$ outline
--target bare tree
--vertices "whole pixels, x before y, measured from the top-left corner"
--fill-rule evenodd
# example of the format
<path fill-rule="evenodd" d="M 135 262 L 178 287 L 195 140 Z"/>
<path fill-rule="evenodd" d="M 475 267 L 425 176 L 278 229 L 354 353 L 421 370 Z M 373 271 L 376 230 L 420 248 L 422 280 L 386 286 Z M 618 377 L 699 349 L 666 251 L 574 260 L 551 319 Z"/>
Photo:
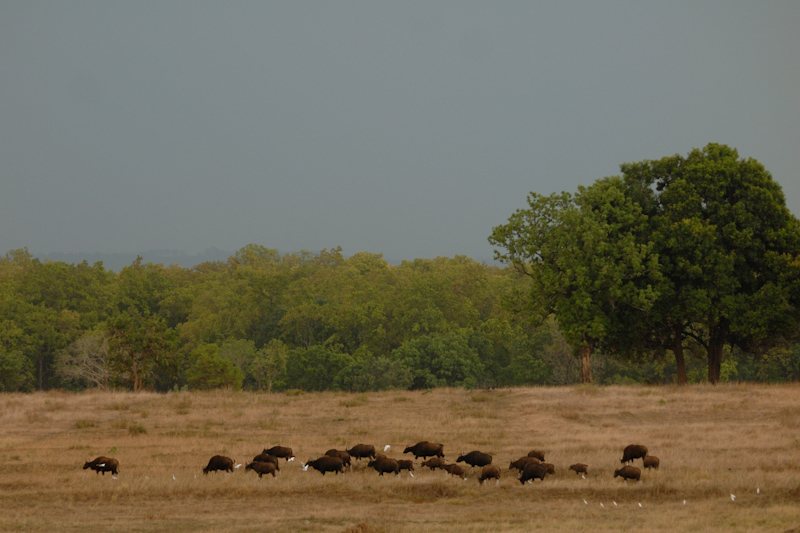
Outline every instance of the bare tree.
<path fill-rule="evenodd" d="M 87 382 L 101 389 L 107 389 L 109 385 L 110 373 L 108 351 L 108 338 L 101 333 L 91 332 L 72 343 L 68 349 L 58 353 L 56 361 L 56 372 L 63 378 Z"/>

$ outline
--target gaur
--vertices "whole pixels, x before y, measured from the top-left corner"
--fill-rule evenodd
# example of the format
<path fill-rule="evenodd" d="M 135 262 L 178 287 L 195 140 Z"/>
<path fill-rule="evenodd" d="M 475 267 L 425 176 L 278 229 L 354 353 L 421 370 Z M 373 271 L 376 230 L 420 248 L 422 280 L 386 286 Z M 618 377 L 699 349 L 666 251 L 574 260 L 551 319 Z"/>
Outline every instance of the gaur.
<path fill-rule="evenodd" d="M 643 467 L 646 468 L 658 469 L 660 465 L 660 461 L 658 457 L 650 455 L 646 455 L 643 459 Z"/>
<path fill-rule="evenodd" d="M 614 471 L 614 478 L 621 477 L 626 481 L 632 478 L 635 482 L 640 480 L 641 472 L 639 468 L 631 466 L 625 466 Z"/>
<path fill-rule="evenodd" d="M 541 462 L 545 462 L 545 457 L 543 452 L 537 450 L 533 450 L 528 453 L 529 458 L 530 457 L 535 457 L 541 461 Z"/>
<path fill-rule="evenodd" d="M 500 468 L 495 465 L 487 465 L 483 467 L 480 477 L 479 476 L 478 480 L 481 485 L 485 479 L 495 479 L 499 481 L 500 477 Z"/>
<path fill-rule="evenodd" d="M 529 456 L 525 456 L 518 459 L 510 463 L 509 469 L 517 469 L 521 472 L 527 463 L 531 463 L 538 464 L 541 462 L 538 458 Z"/>
<path fill-rule="evenodd" d="M 343 462 L 344 467 L 348 467 L 351 466 L 351 458 L 350 454 L 346 451 L 342 450 L 330 449 L 324 455 L 334 457 L 339 457 Z"/>
<path fill-rule="evenodd" d="M 359 459 L 368 457 L 374 460 L 375 458 L 375 450 L 374 446 L 365 444 L 358 444 L 351 449 L 345 449 L 350 455 L 353 458 Z"/>
<path fill-rule="evenodd" d="M 462 479 L 466 479 L 466 471 L 460 466 L 456 464 L 445 464 L 440 467 L 452 475 L 461 477 Z"/>
<path fill-rule="evenodd" d="M 648 451 L 647 447 L 642 445 L 636 445 L 632 444 L 627 446 L 626 446 L 623 452 L 623 458 L 619 461 L 622 463 L 627 463 L 632 461 L 638 458 L 643 458 L 647 455 Z"/>
<path fill-rule="evenodd" d="M 272 463 L 278 466 L 279 461 L 278 458 L 269 454 L 263 452 L 253 458 L 253 462 L 263 462 Z M 279 470 L 279 468 L 276 469 Z"/>
<path fill-rule="evenodd" d="M 551 475 L 555 475 L 555 469 L 553 464 L 549 463 L 542 463 L 540 464 L 546 468 L 546 470 L 547 474 Z"/>
<path fill-rule="evenodd" d="M 422 462 L 421 465 L 423 467 L 428 466 L 431 470 L 435 470 L 437 468 L 442 468 L 445 464 L 445 460 L 440 457 L 434 457 Z"/>
<path fill-rule="evenodd" d="M 443 448 L 443 444 L 434 443 L 423 441 L 411 446 L 407 446 L 403 453 L 413 453 L 416 460 L 420 457 L 424 459 L 435 456 L 438 457 L 444 457 Z"/>
<path fill-rule="evenodd" d="M 414 470 L 414 465 L 412 460 L 404 460 L 400 459 L 402 460 L 398 460 L 398 464 L 401 471 L 404 470 L 408 470 L 409 472 L 413 472 Z"/>
<path fill-rule="evenodd" d="M 261 478 L 263 474 L 271 474 L 274 478 L 276 475 L 276 471 L 279 470 L 276 464 L 271 462 L 252 462 L 245 467 L 245 472 L 252 470 L 258 474 L 259 478 Z"/>
<path fill-rule="evenodd" d="M 464 455 L 459 456 L 456 462 L 464 462 L 474 468 L 476 466 L 482 467 L 488 465 L 492 463 L 492 456 L 488 454 L 478 451 L 472 451 Z"/>
<path fill-rule="evenodd" d="M 233 472 L 234 466 L 234 462 L 231 458 L 218 455 L 214 455 L 209 461 L 208 465 L 203 469 L 203 473 L 207 474 L 208 472 L 221 470 L 226 471 Z"/>
<path fill-rule="evenodd" d="M 309 466 L 319 471 L 324 476 L 326 472 L 334 472 L 338 475 L 339 472 L 344 473 L 343 461 L 339 457 L 323 456 L 315 460 L 310 460 L 304 465 L 307 469 Z"/>
<path fill-rule="evenodd" d="M 264 449 L 262 453 L 268 454 L 273 456 L 277 458 L 283 458 L 287 460 L 287 461 L 295 457 L 291 448 L 282 446 L 275 446 L 269 449 Z"/>
<path fill-rule="evenodd" d="M 538 464 L 534 463 L 527 463 L 523 469 L 519 479 L 522 484 L 524 484 L 528 481 L 538 479 L 544 481 L 545 477 L 548 473 L 548 469 L 546 465 L 541 463 Z"/>
<path fill-rule="evenodd" d="M 577 463 L 570 466 L 568 470 L 572 470 L 576 472 L 576 476 L 578 474 L 587 474 L 588 476 L 588 465 L 581 463 Z"/>
<path fill-rule="evenodd" d="M 380 456 L 370 461 L 367 466 L 375 469 L 381 477 L 386 473 L 392 472 L 399 476 L 400 468 L 398 461 L 384 456 Z"/>
<path fill-rule="evenodd" d="M 107 470 L 113 475 L 117 475 L 118 471 L 119 463 L 116 459 L 103 456 L 99 456 L 93 460 L 85 463 L 82 469 L 91 469 L 98 473 L 102 473 L 104 475 Z"/>

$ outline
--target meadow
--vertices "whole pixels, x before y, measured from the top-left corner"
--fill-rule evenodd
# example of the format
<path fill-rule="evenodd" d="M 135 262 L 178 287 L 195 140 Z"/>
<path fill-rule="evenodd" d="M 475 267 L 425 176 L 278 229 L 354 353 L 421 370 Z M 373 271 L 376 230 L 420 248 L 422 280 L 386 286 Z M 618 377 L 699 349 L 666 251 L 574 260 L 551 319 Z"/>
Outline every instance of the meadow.
<path fill-rule="evenodd" d="M 115 392 L 0 394 L 0 529 L 4 531 L 354 531 L 785 531 L 800 526 L 800 386 L 733 384 L 713 387 L 582 386 L 468 390 L 394 391 L 364 394 L 290 392 L 277 394 L 225 391 L 158 394 Z M 502 480 L 479 485 L 476 471 L 466 481 L 416 465 L 415 476 L 380 476 L 363 463 L 341 476 L 302 470 L 302 464 L 332 448 L 345 448 L 361 442 L 389 448 L 388 456 L 403 459 L 403 447 L 423 439 L 442 443 L 449 463 L 460 453 L 476 449 L 492 454 L 502 470 Z M 212 454 L 227 455 L 244 465 L 265 447 L 279 444 L 293 447 L 297 461 L 282 464 L 279 476 L 260 478 L 242 467 L 232 473 L 201 473 Z M 643 443 L 662 461 L 659 471 L 644 471 L 639 484 L 612 478 L 625 445 Z M 543 450 L 556 468 L 556 476 L 522 486 L 507 465 L 533 448 Z M 119 459 L 120 471 L 116 478 L 82 469 L 83 462 L 105 454 Z M 590 465 L 585 480 L 567 469 L 577 461 Z"/>

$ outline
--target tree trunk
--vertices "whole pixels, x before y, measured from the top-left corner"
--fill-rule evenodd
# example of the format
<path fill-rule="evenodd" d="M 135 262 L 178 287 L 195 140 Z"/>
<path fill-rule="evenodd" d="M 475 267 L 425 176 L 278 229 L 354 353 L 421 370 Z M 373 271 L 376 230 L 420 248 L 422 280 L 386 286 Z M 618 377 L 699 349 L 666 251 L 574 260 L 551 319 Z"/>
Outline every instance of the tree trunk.
<path fill-rule="evenodd" d="M 715 385 L 719 383 L 721 371 L 721 365 L 724 343 L 723 339 L 719 339 L 712 336 L 708 345 L 708 382 Z"/>
<path fill-rule="evenodd" d="M 684 353 L 682 342 L 682 327 L 676 327 L 674 332 L 673 347 L 673 352 L 675 356 L 677 372 L 677 383 L 681 386 L 686 386 L 688 383 L 686 372 Z"/>
<path fill-rule="evenodd" d="M 592 349 L 591 344 L 580 346 L 579 350 L 581 361 L 581 383 L 592 383 L 592 379 L 590 359 L 591 351 Z"/>

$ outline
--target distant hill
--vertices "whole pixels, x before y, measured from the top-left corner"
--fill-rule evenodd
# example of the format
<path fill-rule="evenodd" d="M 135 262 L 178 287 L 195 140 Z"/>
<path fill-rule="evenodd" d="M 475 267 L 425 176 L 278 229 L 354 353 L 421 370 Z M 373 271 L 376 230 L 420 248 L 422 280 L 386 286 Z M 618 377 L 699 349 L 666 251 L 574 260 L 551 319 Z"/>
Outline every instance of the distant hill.
<path fill-rule="evenodd" d="M 162 264 L 166 266 L 177 264 L 184 268 L 190 268 L 207 261 L 226 261 L 234 253 L 214 248 L 209 248 L 197 254 L 190 254 L 186 252 L 177 250 L 150 250 L 138 253 L 90 253 L 86 252 L 78 253 L 54 253 L 38 256 L 41 261 L 59 261 L 71 264 L 78 264 L 85 261 L 91 265 L 101 260 L 106 269 L 118 272 L 124 267 L 130 265 L 140 255 L 145 263 Z"/>

